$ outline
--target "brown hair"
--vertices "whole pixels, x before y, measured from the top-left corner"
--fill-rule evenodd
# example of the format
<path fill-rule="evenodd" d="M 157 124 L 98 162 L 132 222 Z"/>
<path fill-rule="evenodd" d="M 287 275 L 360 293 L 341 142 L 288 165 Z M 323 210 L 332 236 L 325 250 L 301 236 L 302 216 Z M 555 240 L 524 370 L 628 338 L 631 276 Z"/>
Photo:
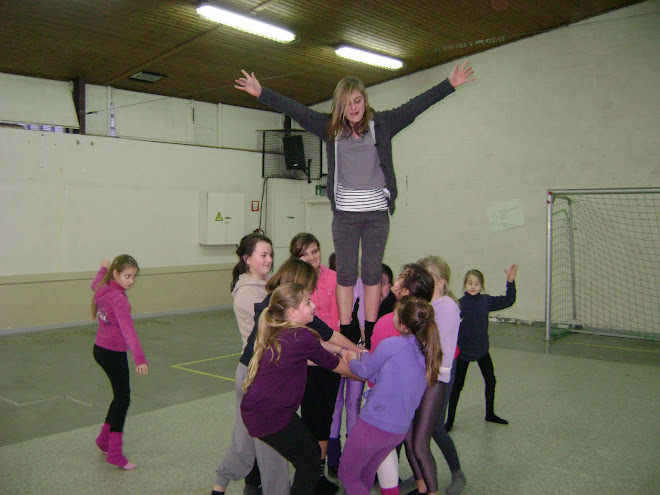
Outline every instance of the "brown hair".
<path fill-rule="evenodd" d="M 294 236 L 291 241 L 289 250 L 291 258 L 300 258 L 308 247 L 315 243 L 320 250 L 320 244 L 317 238 L 311 233 L 301 232 Z"/>
<path fill-rule="evenodd" d="M 134 268 L 139 272 L 139 267 L 136 260 L 131 256 L 127 254 L 122 254 L 114 258 L 106 273 L 94 289 L 94 293 L 103 285 L 109 283 L 110 279 L 113 278 L 114 270 L 121 273 L 128 268 Z M 94 296 L 91 303 L 91 312 L 92 322 L 96 319 L 98 310 Z"/>
<path fill-rule="evenodd" d="M 243 392 L 247 392 L 256 377 L 263 354 L 267 351 L 271 351 L 271 359 L 279 360 L 281 353 L 281 345 L 277 338 L 282 331 L 291 328 L 297 328 L 302 327 L 299 323 L 288 321 L 286 311 L 290 308 L 297 308 L 308 294 L 303 285 L 295 283 L 287 283 L 276 288 L 272 294 L 269 305 L 262 313 L 259 319 L 257 336 L 254 345 L 253 356 L 249 363 L 247 375 L 242 385 Z M 308 329 L 313 333 L 320 339 L 319 335 L 316 331 Z"/>
<path fill-rule="evenodd" d="M 309 264 L 298 258 L 290 258 L 281 265 L 277 272 L 266 284 L 266 291 L 270 294 L 281 285 L 289 283 L 296 283 L 302 285 L 310 295 L 315 291 L 318 280 L 318 272 Z"/>
<path fill-rule="evenodd" d="M 426 363 L 426 378 L 429 385 L 437 383 L 442 354 L 438 329 L 435 319 L 434 307 L 428 302 L 419 298 L 409 295 L 402 298 L 396 305 L 395 310 L 397 316 L 400 323 L 405 326 L 409 333 L 414 335 L 423 354 L 424 354 Z"/>
<path fill-rule="evenodd" d="M 482 272 L 476 269 L 472 269 L 468 271 L 467 271 L 464 277 L 463 286 L 464 290 L 465 289 L 468 277 L 473 274 L 480 282 L 481 286 L 481 291 L 479 292 L 484 292 L 485 290 L 484 276 Z"/>
<path fill-rule="evenodd" d="M 404 266 L 400 275 L 403 279 L 403 288 L 408 289 L 410 295 L 417 297 L 429 302 L 432 300 L 434 289 L 434 281 L 432 276 L 425 268 L 418 264 L 412 263 Z"/>
<path fill-rule="evenodd" d="M 266 236 L 259 234 L 248 234 L 242 238 L 238 247 L 237 246 L 236 254 L 239 258 L 238 262 L 234 267 L 232 273 L 232 281 L 230 285 L 230 289 L 232 292 L 241 274 L 246 273 L 249 268 L 244 258 L 246 256 L 251 256 L 255 249 L 258 242 L 264 242 L 270 244 L 272 248 L 272 241 Z"/>
<path fill-rule="evenodd" d="M 369 121 L 373 119 L 373 110 L 369 105 L 368 97 L 365 86 L 360 79 L 353 77 L 345 77 L 338 82 L 334 91 L 329 123 L 327 129 L 328 138 L 332 142 L 337 138 L 341 138 L 349 136 L 354 132 L 361 135 L 367 131 Z M 365 112 L 360 122 L 353 126 L 345 117 L 345 111 L 352 93 L 356 90 L 360 91 L 364 98 Z"/>

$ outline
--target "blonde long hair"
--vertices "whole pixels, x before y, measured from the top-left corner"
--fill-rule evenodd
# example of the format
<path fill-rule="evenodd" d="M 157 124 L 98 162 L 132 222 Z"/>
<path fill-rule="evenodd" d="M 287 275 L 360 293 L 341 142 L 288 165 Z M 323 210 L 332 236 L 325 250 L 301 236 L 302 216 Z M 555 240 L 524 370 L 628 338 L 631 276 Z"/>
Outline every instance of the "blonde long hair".
<path fill-rule="evenodd" d="M 427 256 L 416 262 L 423 267 L 437 280 L 444 280 L 445 284 L 444 285 L 445 290 L 444 295 L 449 295 L 454 301 L 458 303 L 457 299 L 453 293 L 449 288 L 449 286 L 451 275 L 451 271 L 447 262 L 442 258 L 438 256 Z"/>
<path fill-rule="evenodd" d="M 373 119 L 373 110 L 369 104 L 368 97 L 365 86 L 360 79 L 353 77 L 345 77 L 339 81 L 335 88 L 327 131 L 328 137 L 330 141 L 349 136 L 354 132 L 361 135 L 367 131 L 369 121 Z M 345 111 L 352 93 L 356 90 L 360 91 L 364 98 L 365 112 L 360 122 L 353 126 L 345 119 Z"/>
<path fill-rule="evenodd" d="M 286 313 L 289 308 L 297 308 L 308 294 L 304 286 L 297 283 L 287 283 L 279 286 L 272 293 L 269 306 L 261 313 L 258 324 L 258 331 L 254 346 L 253 356 L 250 361 L 247 375 L 242 385 L 243 392 L 247 392 L 256 377 L 262 357 L 268 350 L 271 354 L 271 360 L 279 361 L 281 353 L 281 345 L 278 337 L 281 332 L 290 328 L 301 328 L 300 323 L 289 321 Z M 320 338 L 316 331 L 309 329 L 315 335 Z"/>
<path fill-rule="evenodd" d="M 136 260 L 131 256 L 127 254 L 123 254 L 118 256 L 113 260 L 106 273 L 94 289 L 94 294 L 102 286 L 108 283 L 113 278 L 114 270 L 121 273 L 128 268 L 134 268 L 139 272 L 139 267 Z M 91 303 L 91 317 L 92 321 L 96 320 L 98 308 L 94 297 L 93 295 Z"/>
<path fill-rule="evenodd" d="M 414 335 L 421 350 L 425 357 L 426 367 L 426 377 L 427 381 L 430 386 L 437 383 L 440 365 L 443 355 L 441 348 L 438 328 L 435 322 L 435 314 L 433 306 L 428 302 L 420 298 L 408 295 L 400 299 L 395 308 L 395 312 L 400 323 L 405 326 L 407 330 L 410 334 Z"/>

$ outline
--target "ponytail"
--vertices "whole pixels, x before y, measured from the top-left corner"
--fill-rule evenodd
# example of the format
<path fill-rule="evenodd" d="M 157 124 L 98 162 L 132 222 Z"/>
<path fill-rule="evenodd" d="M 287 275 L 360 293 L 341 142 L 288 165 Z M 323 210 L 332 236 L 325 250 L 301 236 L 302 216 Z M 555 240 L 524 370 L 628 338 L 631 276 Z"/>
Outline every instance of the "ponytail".
<path fill-rule="evenodd" d="M 433 306 L 428 302 L 413 296 L 404 296 L 398 303 L 395 310 L 400 323 L 404 325 L 415 338 L 421 350 L 425 357 L 426 367 L 426 378 L 429 385 L 434 385 L 438 380 L 440 365 L 443 356 L 440 344 L 439 331 L 435 319 L 435 314 Z"/>

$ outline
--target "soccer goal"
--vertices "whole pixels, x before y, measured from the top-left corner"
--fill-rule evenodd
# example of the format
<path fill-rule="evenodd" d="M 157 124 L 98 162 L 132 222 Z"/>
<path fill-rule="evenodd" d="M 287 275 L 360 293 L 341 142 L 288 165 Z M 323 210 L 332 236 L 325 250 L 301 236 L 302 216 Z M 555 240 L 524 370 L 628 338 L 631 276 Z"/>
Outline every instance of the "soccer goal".
<path fill-rule="evenodd" d="M 546 293 L 546 341 L 568 332 L 580 332 L 654 340 L 660 340 L 660 188 L 629 188 L 624 189 L 562 190 L 548 191 Z"/>

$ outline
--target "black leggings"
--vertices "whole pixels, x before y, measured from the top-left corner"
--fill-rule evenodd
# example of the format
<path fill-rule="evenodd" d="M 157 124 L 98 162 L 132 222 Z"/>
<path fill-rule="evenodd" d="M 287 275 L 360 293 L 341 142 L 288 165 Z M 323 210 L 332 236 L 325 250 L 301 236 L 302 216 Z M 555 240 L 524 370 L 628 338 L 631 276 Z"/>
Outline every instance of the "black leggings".
<path fill-rule="evenodd" d="M 109 424 L 111 432 L 123 432 L 124 425 L 127 413 L 130 403 L 130 391 L 128 361 L 126 352 L 111 351 L 94 344 L 93 353 L 94 358 L 107 375 L 112 387 L 113 393 L 113 399 L 109 407 L 106 417 L 105 422 Z"/>
<path fill-rule="evenodd" d="M 419 407 L 416 412 L 413 422 L 404 442 L 407 457 L 416 480 L 424 480 L 428 492 L 438 492 L 437 469 L 436 464 L 430 448 L 431 437 L 442 413 L 442 405 L 445 399 L 447 384 L 442 382 L 438 382 L 426 388 Z"/>
<path fill-rule="evenodd" d="M 295 471 L 290 495 L 313 495 L 318 481 L 321 464 L 319 444 L 297 414 L 294 414 L 291 420 L 284 428 L 277 432 L 260 438 L 260 440 L 271 446 L 285 458 L 294 465 Z"/>
<path fill-rule="evenodd" d="M 485 390 L 486 416 L 494 414 L 494 401 L 496 381 L 493 364 L 490 354 L 489 353 L 477 360 L 479 366 L 485 383 Z M 464 384 L 469 362 L 464 360 L 459 357 L 456 361 L 457 362 L 455 382 L 450 399 L 448 411 L 448 423 L 453 424 L 457 405 Z"/>
<path fill-rule="evenodd" d="M 460 463 L 454 442 L 445 429 L 445 421 L 449 399 L 454 384 L 456 368 L 456 360 L 454 360 L 451 375 L 451 379 L 447 386 L 443 402 L 441 406 L 441 413 L 438 421 L 432 435 L 433 439 L 441 450 L 451 472 L 454 473 L 460 469 Z"/>
<path fill-rule="evenodd" d="M 308 366 L 305 390 L 301 406 L 301 414 L 302 420 L 317 441 L 328 441 L 332 424 L 335 405 L 336 403 L 341 376 L 335 372 L 316 366 Z"/>

